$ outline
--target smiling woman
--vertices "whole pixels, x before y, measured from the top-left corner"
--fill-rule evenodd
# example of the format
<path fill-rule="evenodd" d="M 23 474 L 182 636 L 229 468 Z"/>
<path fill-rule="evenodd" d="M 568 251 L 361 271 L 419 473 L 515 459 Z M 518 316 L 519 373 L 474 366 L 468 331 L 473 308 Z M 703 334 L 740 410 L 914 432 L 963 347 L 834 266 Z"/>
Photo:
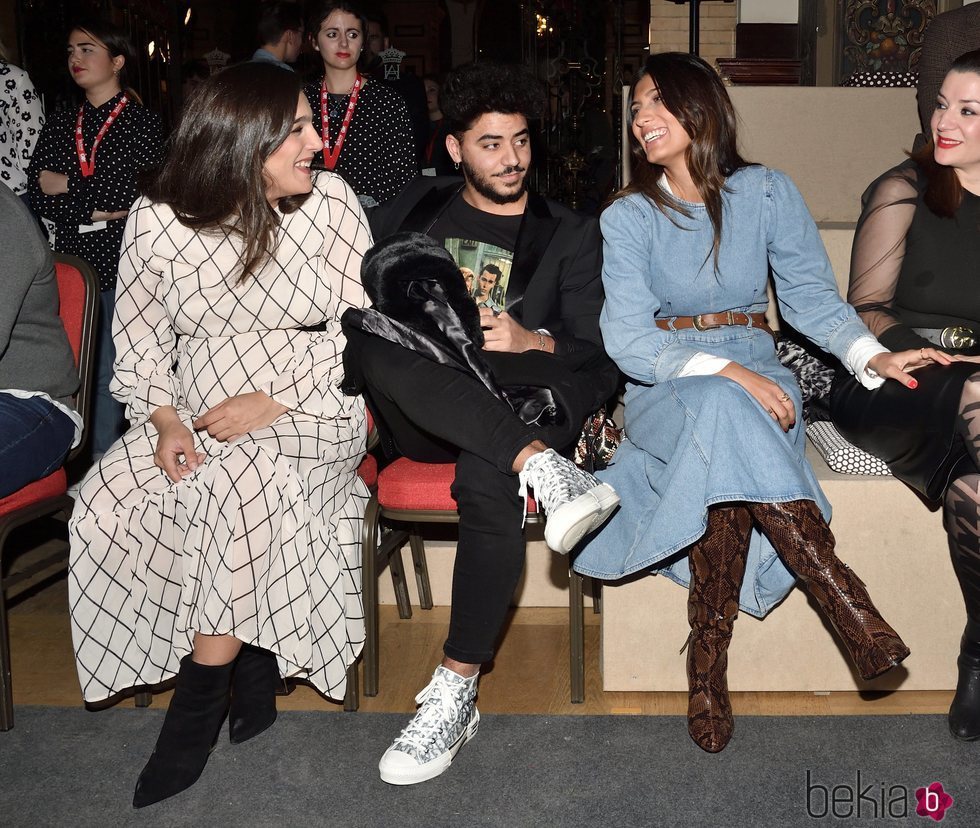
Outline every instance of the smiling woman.
<path fill-rule="evenodd" d="M 319 138 L 312 126 L 312 117 L 310 107 L 304 96 L 300 93 L 293 127 L 283 143 L 269 156 L 264 165 L 264 174 L 267 182 L 266 193 L 270 204 L 275 208 L 281 198 L 307 193 L 312 190 L 311 164 L 315 154 L 320 148 Z"/>
<path fill-rule="evenodd" d="M 878 676 L 903 660 L 910 651 L 875 608 L 864 585 L 835 555 L 828 503 L 804 455 L 804 429 L 796 422 L 803 401 L 791 372 L 779 363 L 765 316 L 771 272 L 783 317 L 820 347 L 834 353 L 862 384 L 872 387 L 888 377 L 896 388 L 914 387 L 916 380 L 905 370 L 948 359 L 934 351 L 891 354 L 879 344 L 838 293 L 830 264 L 800 193 L 784 174 L 746 161 L 738 154 L 735 109 L 717 72 L 701 58 L 679 52 L 652 55 L 631 91 L 633 180 L 601 215 L 605 301 L 600 320 L 604 346 L 629 380 L 625 400 L 626 438 L 608 469 L 596 475 L 621 494 L 620 509 L 576 557 L 573 567 L 586 575 L 612 579 L 643 570 L 662 571 L 688 588 L 688 731 L 704 751 L 720 752 L 732 737 L 734 723 L 727 685 L 727 652 L 739 608 L 763 617 L 800 580 L 834 627 L 863 678 Z"/>
<path fill-rule="evenodd" d="M 906 162 L 885 173 L 869 186 L 855 236 L 848 297 L 871 329 L 887 347 L 931 349 L 938 345 L 956 355 L 957 363 L 948 367 L 932 366 L 918 373 L 919 387 L 913 395 L 887 385 L 870 393 L 839 376 L 832 389 L 831 406 L 834 422 L 847 439 L 885 461 L 894 475 L 929 499 L 942 501 L 953 566 L 966 604 L 967 622 L 961 645 L 958 685 L 948 719 L 952 735 L 965 740 L 980 739 L 980 542 L 976 528 L 980 523 L 980 422 L 975 414 L 980 401 L 980 296 L 976 281 L 980 256 L 980 49 L 959 56 L 945 76 L 931 118 L 931 140 Z"/>
<path fill-rule="evenodd" d="M 276 717 L 274 690 L 281 675 L 301 675 L 326 696 L 344 697 L 347 669 L 363 643 L 358 537 L 367 491 L 355 473 L 366 444 L 363 403 L 338 391 L 345 340 L 338 319 L 345 309 L 366 304 L 358 273 L 371 236 L 356 197 L 341 177 L 309 170 L 317 142 L 297 75 L 272 63 L 236 65 L 206 80 L 190 100 L 174 135 L 167 165 L 130 211 L 123 240 L 114 335 L 118 354 L 113 389 L 133 424 L 83 481 L 71 522 L 71 601 L 76 663 L 85 700 L 103 700 L 135 685 L 153 685 L 177 675 L 175 692 L 155 749 L 137 783 L 134 806 L 147 806 L 195 784 L 227 713 L 231 742 L 243 742 L 272 725 Z"/>

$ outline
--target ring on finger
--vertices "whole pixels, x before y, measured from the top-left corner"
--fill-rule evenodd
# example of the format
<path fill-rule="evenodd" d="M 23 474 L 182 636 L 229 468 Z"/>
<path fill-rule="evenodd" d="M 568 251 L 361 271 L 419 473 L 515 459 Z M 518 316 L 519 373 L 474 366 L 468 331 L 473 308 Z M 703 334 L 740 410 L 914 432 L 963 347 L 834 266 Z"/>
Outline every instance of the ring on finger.
<path fill-rule="evenodd" d="M 785 402 L 789 400 L 790 396 L 786 393 L 784 392 L 779 398 L 780 401 Z"/>

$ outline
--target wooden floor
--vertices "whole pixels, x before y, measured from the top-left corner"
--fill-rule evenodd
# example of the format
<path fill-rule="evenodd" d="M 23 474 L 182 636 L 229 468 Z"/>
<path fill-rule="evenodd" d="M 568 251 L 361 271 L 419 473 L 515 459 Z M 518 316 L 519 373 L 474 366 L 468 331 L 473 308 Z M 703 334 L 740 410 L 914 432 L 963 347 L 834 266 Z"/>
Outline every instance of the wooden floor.
<path fill-rule="evenodd" d="M 588 714 L 684 714 L 687 694 L 603 692 L 599 670 L 599 616 L 586 610 L 586 701 L 575 706 L 569 702 L 567 610 L 555 608 L 521 608 L 514 612 L 494 663 L 488 669 L 480 683 L 480 710 L 487 713 Z M 81 705 L 79 686 L 74 670 L 67 605 L 67 580 L 63 575 L 41 590 L 13 602 L 10 611 L 14 705 Z M 381 613 L 381 687 L 377 698 L 362 698 L 362 711 L 408 712 L 415 709 L 414 695 L 425 685 L 439 659 L 448 624 L 448 609 L 441 606 L 427 612 L 416 608 L 412 620 L 400 620 L 394 607 L 384 606 Z M 733 708 L 740 715 L 821 715 L 946 713 L 952 692 L 903 691 L 883 694 L 836 693 L 733 693 Z M 298 686 L 292 694 L 279 700 L 280 709 L 340 711 L 341 705 L 324 699 L 309 687 Z M 153 705 L 165 705 L 169 694 L 159 694 Z"/>

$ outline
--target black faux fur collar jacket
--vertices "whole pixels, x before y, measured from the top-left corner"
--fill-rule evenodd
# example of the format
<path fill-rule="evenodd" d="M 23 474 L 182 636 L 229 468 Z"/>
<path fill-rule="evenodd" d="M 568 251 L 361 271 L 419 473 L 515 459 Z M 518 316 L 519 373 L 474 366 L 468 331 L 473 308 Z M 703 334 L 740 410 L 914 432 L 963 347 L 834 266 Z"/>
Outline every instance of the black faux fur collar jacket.
<path fill-rule="evenodd" d="M 499 386 L 483 355 L 484 339 L 477 307 L 467 292 L 459 269 L 450 254 L 432 238 L 419 233 L 397 233 L 376 244 L 368 253 L 362 265 L 362 283 L 374 306 L 369 309 L 347 309 L 342 318 L 342 325 L 394 342 L 436 362 L 473 374 L 497 397 L 507 401 L 524 422 L 543 426 L 553 423 L 558 415 L 558 406 L 552 393 L 546 386 Z M 364 390 L 359 371 L 353 370 L 345 353 L 345 393 L 356 394 Z"/>

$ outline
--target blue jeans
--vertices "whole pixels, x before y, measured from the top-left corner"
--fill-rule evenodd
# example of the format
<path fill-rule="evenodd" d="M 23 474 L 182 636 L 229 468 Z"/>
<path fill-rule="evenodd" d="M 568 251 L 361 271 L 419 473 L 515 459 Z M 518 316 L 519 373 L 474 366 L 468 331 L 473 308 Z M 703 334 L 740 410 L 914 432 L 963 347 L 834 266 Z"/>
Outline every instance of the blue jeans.
<path fill-rule="evenodd" d="M 5 497 L 33 481 L 41 479 L 59 468 L 67 454 L 74 437 L 75 426 L 69 417 L 47 400 L 37 397 L 22 399 L 0 392 L 0 498 Z"/>
<path fill-rule="evenodd" d="M 91 404 L 90 421 L 92 436 L 91 448 L 93 457 L 97 458 L 104 454 L 108 449 L 126 430 L 125 407 L 110 395 L 109 384 L 112 378 L 115 353 L 111 334 L 115 300 L 115 290 L 101 291 L 98 320 L 95 361 L 95 386 Z"/>

